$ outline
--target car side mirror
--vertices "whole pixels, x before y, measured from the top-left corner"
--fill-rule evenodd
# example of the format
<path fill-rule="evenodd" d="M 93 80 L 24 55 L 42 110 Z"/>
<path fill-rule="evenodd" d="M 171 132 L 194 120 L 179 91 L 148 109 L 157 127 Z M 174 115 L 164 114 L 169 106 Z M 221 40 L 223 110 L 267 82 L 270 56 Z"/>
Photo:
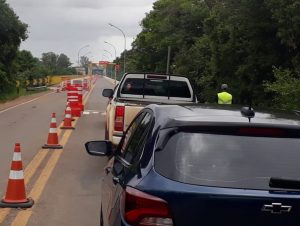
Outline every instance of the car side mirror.
<path fill-rule="evenodd" d="M 110 156 L 112 153 L 112 143 L 109 141 L 90 141 L 85 143 L 85 147 L 87 151 L 90 155 L 99 156 Z"/>
<path fill-rule="evenodd" d="M 104 89 L 102 92 L 102 96 L 109 98 L 112 98 L 113 97 L 113 93 L 114 93 L 113 89 Z"/>

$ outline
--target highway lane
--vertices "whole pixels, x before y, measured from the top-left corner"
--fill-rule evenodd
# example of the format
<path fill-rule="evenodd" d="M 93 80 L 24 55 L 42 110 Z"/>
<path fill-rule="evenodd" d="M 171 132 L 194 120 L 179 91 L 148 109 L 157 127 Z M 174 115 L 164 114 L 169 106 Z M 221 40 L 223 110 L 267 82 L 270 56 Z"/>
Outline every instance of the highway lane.
<path fill-rule="evenodd" d="M 102 173 L 107 158 L 89 156 L 84 149 L 84 144 L 86 141 L 104 139 L 104 133 L 105 117 L 102 113 L 105 111 L 107 99 L 102 97 L 102 89 L 112 87 L 112 84 L 105 79 L 99 79 L 86 105 L 85 114 L 79 119 L 75 130 L 72 134 L 68 143 L 65 148 L 61 158 L 56 167 L 41 198 L 39 203 L 35 207 L 34 213 L 28 224 L 36 226 L 41 225 L 49 226 L 56 225 L 99 225 L 100 200 L 101 182 Z M 46 223 L 43 219 L 47 219 Z"/>
<path fill-rule="evenodd" d="M 51 93 L 29 103 L 15 107 L 1 113 L 0 114 L 0 151 L 1 155 L 0 162 L 0 196 L 3 196 L 5 190 L 14 148 L 14 144 L 17 142 L 21 143 L 23 165 L 26 166 L 41 147 L 46 142 L 51 118 L 51 113 L 56 111 L 58 123 L 63 119 L 64 110 L 63 110 L 66 104 L 66 93 Z"/>
<path fill-rule="evenodd" d="M 57 157 L 57 163 L 53 164 L 53 170 L 49 174 L 50 177 L 48 181 L 45 178 L 45 188 L 42 192 L 33 208 L 26 211 L 12 210 L 6 218 L 2 225 L 26 225 L 23 223 L 28 221 L 27 225 L 97 225 L 99 224 L 99 214 L 101 173 L 106 160 L 99 158 L 93 158 L 85 152 L 83 144 L 89 140 L 104 139 L 104 131 L 105 117 L 103 114 L 108 99 L 101 97 L 102 88 L 112 87 L 112 84 L 105 79 L 102 78 L 98 80 L 92 92 L 86 105 L 86 112 L 76 123 L 76 130 L 69 133 L 69 138 L 64 139 L 67 144 L 61 154 L 57 154 L 57 150 L 47 155 L 39 168 L 43 179 L 44 171 L 51 171 L 46 169 L 55 154 Z M 24 106 L 24 111 L 18 114 L 14 113 L 18 122 L 25 116 L 28 122 L 39 117 L 38 130 L 31 126 L 27 132 L 32 142 L 25 143 L 23 149 L 27 150 L 30 146 L 31 152 L 22 153 L 26 160 L 25 164 L 30 161 L 40 148 L 45 141 L 49 127 L 49 118 L 47 110 L 55 108 L 58 112 L 64 109 L 65 101 L 65 94 L 57 94 L 55 93 L 29 104 Z M 5 192 L 6 185 L 10 162 L 12 157 L 12 153 L 13 143 L 6 163 L 1 157 L 1 162 L 7 165 L 8 169 L 3 169 L 1 174 L 2 187 L 1 192 Z M 11 124 L 2 120 L 4 113 L 0 117 L 1 125 L 7 129 L 9 134 L 14 134 L 17 130 L 11 128 Z M 31 183 L 27 190 L 34 195 L 34 191 L 38 184 L 40 171 L 33 179 L 37 184 Z M 63 117 L 62 112 L 58 116 L 58 123 Z M 41 131 L 46 130 L 46 135 L 40 137 Z M 46 115 L 46 122 L 42 122 L 40 118 Z M 28 124 L 23 122 L 21 128 L 25 129 Z M 39 111 L 35 111 L 35 108 L 46 108 Z M 40 112 L 41 117 L 34 113 L 35 112 Z M 3 139 L 4 146 L 9 146 Z M 10 120 L 9 115 L 4 116 Z M 33 113 L 29 113 L 32 108 Z M 4 168 L 1 163 L 1 169 Z M 13 136 L 17 137 L 17 133 Z"/>

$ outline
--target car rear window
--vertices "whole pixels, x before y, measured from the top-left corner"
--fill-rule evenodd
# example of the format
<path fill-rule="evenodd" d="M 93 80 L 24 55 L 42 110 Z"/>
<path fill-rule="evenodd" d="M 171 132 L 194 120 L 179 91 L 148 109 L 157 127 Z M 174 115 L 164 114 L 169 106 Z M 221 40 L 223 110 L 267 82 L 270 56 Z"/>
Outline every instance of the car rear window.
<path fill-rule="evenodd" d="M 300 156 L 300 139 L 290 138 L 259 137 L 247 136 L 238 136 L 214 134 L 180 132 L 170 138 L 164 149 L 155 153 L 155 168 L 157 172 L 166 177 L 173 180 L 185 183 L 208 186 L 224 187 L 248 189 L 264 189 L 269 190 L 269 179 L 272 177 L 279 177 L 300 180 L 300 166 L 299 162 Z"/>
<path fill-rule="evenodd" d="M 129 78 L 124 81 L 124 84 L 121 90 L 121 94 L 143 95 L 150 96 L 166 96 L 184 98 L 191 98 L 191 93 L 189 88 L 187 82 L 183 81 L 166 80 L 156 79 L 145 79 L 133 78 Z"/>

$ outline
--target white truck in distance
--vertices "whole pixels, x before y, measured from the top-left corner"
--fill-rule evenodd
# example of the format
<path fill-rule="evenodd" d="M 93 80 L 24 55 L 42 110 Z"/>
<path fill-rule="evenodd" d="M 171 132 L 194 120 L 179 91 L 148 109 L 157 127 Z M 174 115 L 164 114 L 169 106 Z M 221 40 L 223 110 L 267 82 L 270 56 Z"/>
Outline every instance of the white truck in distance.
<path fill-rule="evenodd" d="M 197 102 L 193 89 L 187 77 L 171 75 L 171 76 L 163 74 L 141 73 L 126 73 L 113 91 L 113 89 L 104 89 L 102 95 L 109 98 L 109 100 L 106 111 L 106 118 L 105 139 L 110 140 L 115 145 L 117 146 L 123 134 L 134 118 L 144 107 L 150 104 L 176 104 Z"/>

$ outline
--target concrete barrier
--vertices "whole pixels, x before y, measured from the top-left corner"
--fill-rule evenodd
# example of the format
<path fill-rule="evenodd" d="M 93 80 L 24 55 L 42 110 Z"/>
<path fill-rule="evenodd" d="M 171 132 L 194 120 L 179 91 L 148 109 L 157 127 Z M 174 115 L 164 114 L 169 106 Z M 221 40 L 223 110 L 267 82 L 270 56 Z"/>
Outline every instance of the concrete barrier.
<path fill-rule="evenodd" d="M 53 85 L 60 84 L 62 81 L 75 79 L 80 79 L 86 77 L 86 75 L 49 75 L 51 76 L 46 76 L 48 77 L 49 85 Z"/>

